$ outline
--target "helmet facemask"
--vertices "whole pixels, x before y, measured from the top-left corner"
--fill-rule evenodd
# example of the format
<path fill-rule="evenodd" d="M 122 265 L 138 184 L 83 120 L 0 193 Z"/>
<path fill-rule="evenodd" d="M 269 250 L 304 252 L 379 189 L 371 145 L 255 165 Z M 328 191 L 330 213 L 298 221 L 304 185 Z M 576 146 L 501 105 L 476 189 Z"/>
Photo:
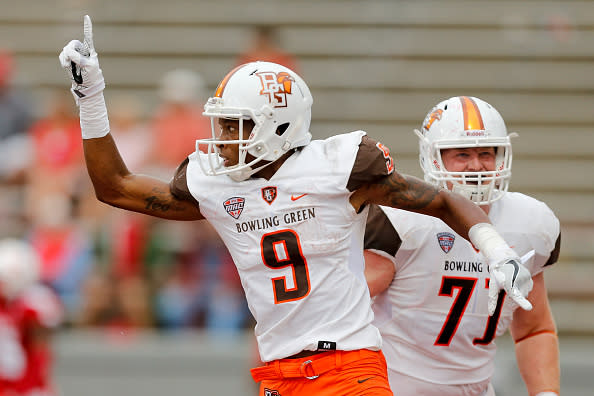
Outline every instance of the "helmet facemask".
<path fill-rule="evenodd" d="M 219 175 L 228 174 L 233 180 L 238 181 L 244 180 L 248 178 L 254 173 L 266 166 L 270 164 L 270 161 L 257 168 L 253 168 L 254 165 L 262 160 L 267 155 L 268 151 L 264 145 L 254 138 L 255 133 L 261 126 L 260 118 L 254 117 L 250 109 L 226 108 L 219 105 L 221 98 L 210 98 L 205 108 L 204 115 L 210 116 L 212 137 L 209 139 L 201 139 L 196 141 L 196 150 L 199 150 L 199 144 L 207 144 L 207 149 L 208 167 L 206 167 L 203 161 L 199 161 L 204 173 L 208 175 Z M 220 140 L 220 132 L 219 119 L 238 120 L 238 139 L 232 140 Z M 219 144 L 229 145 L 234 144 L 238 144 L 238 154 L 237 163 L 231 166 L 225 167 L 221 157 L 220 156 Z M 249 134 L 245 129 L 245 120 L 253 120 L 254 126 Z M 250 151 L 260 153 L 256 156 L 252 156 L 248 161 L 248 154 Z"/>
<path fill-rule="evenodd" d="M 285 67 L 267 62 L 255 62 L 241 66 L 230 73 L 221 83 L 214 96 L 207 101 L 203 115 L 211 118 L 212 139 L 197 140 L 196 145 L 207 144 L 207 162 L 199 161 L 206 175 L 217 175 L 228 174 L 234 181 L 242 181 L 275 161 L 292 149 L 308 144 L 312 138 L 309 129 L 311 117 L 311 105 L 313 101 L 309 90 L 301 78 Z M 221 118 L 239 120 L 239 140 L 221 140 L 218 135 L 219 127 L 217 121 Z M 223 166 L 217 145 L 237 144 L 239 148 L 238 164 L 227 167 Z M 249 118 L 255 125 L 247 138 L 244 132 L 244 122 Z"/>
<path fill-rule="evenodd" d="M 460 194 L 479 205 L 488 205 L 501 198 L 508 189 L 511 177 L 512 151 L 510 137 L 516 134 L 508 135 L 503 120 L 497 111 L 485 102 L 476 98 L 456 97 L 440 103 L 427 116 L 423 124 L 423 132 L 414 130 L 419 138 L 419 156 L 425 179 L 429 183 Z M 461 172 L 447 171 L 442 158 L 442 150 L 451 149 L 479 148 L 482 147 L 492 147 L 496 150 L 495 169 L 491 171 Z M 481 129 L 466 129 L 468 122 L 461 117 L 469 118 L 465 111 L 461 111 L 460 101 L 473 102 L 477 113 L 480 118 Z"/>

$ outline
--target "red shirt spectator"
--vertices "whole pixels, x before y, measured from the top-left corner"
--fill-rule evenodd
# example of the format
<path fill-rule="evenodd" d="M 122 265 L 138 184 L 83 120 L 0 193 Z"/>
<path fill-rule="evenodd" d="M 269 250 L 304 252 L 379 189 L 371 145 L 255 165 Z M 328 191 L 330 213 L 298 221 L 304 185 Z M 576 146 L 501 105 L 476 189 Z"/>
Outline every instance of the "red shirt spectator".
<path fill-rule="evenodd" d="M 299 69 L 296 57 L 281 48 L 278 41 L 277 31 L 271 26 L 263 26 L 255 27 L 251 46 L 244 52 L 239 55 L 237 60 L 237 64 L 242 64 L 257 61 L 264 61 L 277 63 L 289 68 L 299 73 Z"/>

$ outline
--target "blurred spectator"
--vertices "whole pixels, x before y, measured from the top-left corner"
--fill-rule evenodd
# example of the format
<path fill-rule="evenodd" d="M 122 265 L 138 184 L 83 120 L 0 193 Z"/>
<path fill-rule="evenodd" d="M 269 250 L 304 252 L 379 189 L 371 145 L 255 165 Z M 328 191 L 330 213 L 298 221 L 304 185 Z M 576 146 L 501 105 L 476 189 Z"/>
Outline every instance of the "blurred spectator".
<path fill-rule="evenodd" d="M 88 277 L 84 285 L 81 314 L 78 318 L 76 325 L 92 327 L 105 327 L 116 332 L 128 332 L 135 329 L 151 326 L 153 323 L 150 304 L 150 297 L 148 285 L 145 279 L 137 277 L 118 278 L 100 271 L 96 271 Z"/>
<path fill-rule="evenodd" d="M 226 337 L 239 334 L 240 330 L 244 329 L 252 317 L 248 309 L 240 279 L 232 259 L 222 241 L 215 233 L 209 243 L 209 247 L 203 256 L 211 282 L 208 283 L 206 306 L 206 320 L 205 327 L 210 335 Z"/>
<path fill-rule="evenodd" d="M 246 50 L 239 55 L 236 64 L 242 64 L 257 61 L 265 61 L 277 63 L 287 67 L 298 73 L 300 72 L 296 57 L 281 48 L 277 30 L 274 26 L 264 25 L 259 25 L 254 28 L 251 41 Z"/>
<path fill-rule="evenodd" d="M 36 205 L 36 201 L 42 196 L 54 194 L 65 194 L 71 196 L 77 193 L 78 186 L 82 181 L 87 179 L 84 167 L 80 126 L 75 111 L 71 95 L 67 92 L 55 91 L 46 102 L 43 116 L 33 124 L 29 131 L 32 142 L 32 156 L 27 174 L 28 186 L 29 207 Z"/>
<path fill-rule="evenodd" d="M 118 279 L 134 277 L 141 278 L 144 273 L 143 269 L 148 236 L 152 222 L 157 221 L 147 216 L 132 212 L 111 210 L 105 205 L 101 206 L 107 212 L 98 219 L 107 229 L 103 230 L 109 233 L 109 258 L 110 274 Z M 126 164 L 135 172 L 146 170 L 147 160 L 154 145 L 153 138 L 149 128 L 141 118 L 142 111 L 139 101 L 133 96 L 119 96 L 114 99 L 114 113 L 110 118 L 111 132 L 118 145 L 123 158 L 130 159 Z"/>
<path fill-rule="evenodd" d="M 206 328 L 218 332 L 227 330 L 231 332 L 243 328 L 249 315 L 238 276 L 228 252 L 210 225 L 183 222 L 175 223 L 154 220 L 150 230 L 149 251 L 144 263 L 155 283 L 154 298 L 155 321 L 162 329 L 175 330 L 187 328 Z M 154 135 L 153 156 L 161 168 L 159 174 L 168 179 L 181 160 L 195 150 L 196 139 L 211 137 L 211 123 L 202 114 L 207 95 L 202 77 L 193 71 L 182 69 L 175 69 L 163 75 L 159 92 L 161 103 L 152 124 Z"/>
<path fill-rule="evenodd" d="M 128 334 L 133 329 L 152 325 L 151 300 L 148 274 L 145 268 L 148 236 L 155 220 L 141 214 L 116 210 L 98 202 L 93 195 L 89 200 L 85 199 L 84 219 L 94 229 L 96 241 L 100 246 L 97 257 L 102 263 L 84 280 L 80 313 L 76 320 L 77 325 L 95 327 L 102 326 L 114 331 L 113 334 Z M 144 171 L 153 145 L 153 135 L 142 117 L 142 109 L 139 99 L 130 95 L 120 95 L 113 98 L 113 111 L 110 115 L 111 132 L 123 157 L 129 159 L 126 164 L 135 171 Z"/>
<path fill-rule="evenodd" d="M 177 330 L 189 327 L 202 327 L 206 294 L 204 290 L 206 285 L 201 273 L 201 269 L 199 264 L 200 256 L 191 251 L 172 252 L 171 263 L 161 270 L 165 272 L 163 282 L 156 292 L 155 301 L 155 311 L 159 326 L 166 330 Z"/>
<path fill-rule="evenodd" d="M 160 174 L 168 178 L 180 163 L 180 158 L 184 158 L 195 150 L 196 139 L 211 137 L 211 129 L 209 120 L 202 115 L 206 96 L 204 81 L 199 74 L 190 70 L 180 69 L 174 69 L 164 75 L 161 81 L 160 92 L 161 103 L 156 110 L 156 115 L 152 123 L 154 134 L 154 148 L 151 161 L 162 167 Z"/>
<path fill-rule="evenodd" d="M 35 209 L 31 214 L 31 221 L 30 240 L 41 259 L 40 272 L 41 280 L 53 288 L 64 306 L 67 322 L 72 322 L 77 315 L 81 307 L 81 293 L 83 284 L 95 262 L 92 239 L 88 232 L 76 221 L 77 201 L 72 196 L 56 193 L 43 195 L 37 198 Z"/>
<path fill-rule="evenodd" d="M 90 234 L 78 222 L 78 213 L 80 198 L 80 188 L 87 180 L 83 158 L 80 128 L 69 93 L 54 92 L 46 102 L 43 116 L 33 124 L 29 132 L 32 144 L 32 157 L 26 173 L 27 183 L 25 191 L 25 213 L 29 222 L 29 237 L 41 260 L 40 275 L 41 280 L 52 287 L 58 295 L 66 310 L 66 321 L 71 321 L 80 307 L 80 295 L 82 284 L 94 262 L 92 240 Z"/>
<path fill-rule="evenodd" d="M 20 235 L 26 227 L 23 217 L 23 195 L 24 171 L 30 161 L 31 153 L 31 144 L 26 132 L 33 119 L 33 106 L 24 92 L 18 89 L 15 83 L 14 62 L 12 53 L 5 50 L 0 49 L 0 237 Z"/>
<path fill-rule="evenodd" d="M 548 16 L 547 24 L 547 28 L 551 35 L 553 39 L 557 42 L 566 44 L 575 38 L 576 32 L 575 26 L 573 21 L 569 17 L 569 16 L 561 12 L 557 12 L 552 14 Z"/>
<path fill-rule="evenodd" d="M 152 231 L 150 244 L 152 265 L 156 277 L 155 304 L 155 313 L 157 324 L 164 329 L 173 330 L 203 325 L 203 307 L 202 278 L 196 262 L 196 246 L 192 246 L 190 239 L 196 232 L 196 225 L 188 223 L 179 223 L 169 224 L 156 220 Z M 168 178 L 180 163 L 180 158 L 184 158 L 195 150 L 197 139 L 211 137 L 211 128 L 208 119 L 202 115 L 204 103 L 206 99 L 205 84 L 201 76 L 194 71 L 183 69 L 175 69 L 166 73 L 161 80 L 159 94 L 161 102 L 156 111 L 156 115 L 152 122 L 154 141 L 152 160 L 161 169 L 155 169 L 157 175 Z"/>
<path fill-rule="evenodd" d="M 208 223 L 194 223 L 191 230 L 170 228 L 177 223 L 164 222 L 161 228 L 156 230 L 155 239 L 169 245 L 162 245 L 161 249 L 171 252 L 169 258 L 161 261 L 161 265 L 157 265 L 158 288 L 156 293 L 155 310 L 159 324 L 163 329 L 174 330 L 190 327 L 204 328 L 214 335 L 226 335 L 233 334 L 244 328 L 249 317 L 249 313 L 239 278 L 230 255 L 217 234 Z M 170 239 L 165 240 L 163 235 L 168 235 Z"/>
<path fill-rule="evenodd" d="M 33 119 L 33 106 L 25 95 L 17 90 L 13 84 L 14 59 L 11 53 L 5 50 L 0 49 L 0 181 L 4 182 L 21 181 L 21 171 L 27 166 L 29 147 L 26 133 Z"/>
<path fill-rule="evenodd" d="M 132 170 L 137 171 L 141 171 L 146 168 L 151 151 L 154 145 L 154 138 L 149 127 L 145 122 L 143 118 L 143 110 L 140 100 L 135 96 L 122 94 L 111 99 L 110 124 L 110 131 L 117 144 L 122 157 L 126 159 L 127 166 Z"/>
<path fill-rule="evenodd" d="M 11 396 L 50 396 L 55 394 L 51 382 L 53 358 L 51 347 L 51 332 L 59 326 L 62 319 L 62 308 L 57 298 L 50 289 L 38 283 L 39 260 L 35 252 L 28 243 L 15 239 L 5 239 L 0 242 L 0 394 Z"/>

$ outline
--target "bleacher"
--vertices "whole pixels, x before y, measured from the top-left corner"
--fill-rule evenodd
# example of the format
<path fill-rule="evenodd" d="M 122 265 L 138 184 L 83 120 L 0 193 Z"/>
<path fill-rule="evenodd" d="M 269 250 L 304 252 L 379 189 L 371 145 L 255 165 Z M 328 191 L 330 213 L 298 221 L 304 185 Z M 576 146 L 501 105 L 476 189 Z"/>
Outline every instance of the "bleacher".
<path fill-rule="evenodd" d="M 21 81 L 27 82 L 40 102 L 54 89 L 68 89 L 64 73 L 58 66 L 57 54 L 71 38 L 82 38 L 82 16 L 90 13 L 94 22 L 95 43 L 108 86 L 106 98 L 121 92 L 132 93 L 142 99 L 147 117 L 158 101 L 156 89 L 161 75 L 178 66 L 200 72 L 213 90 L 247 42 L 252 27 L 258 23 L 278 26 L 283 47 L 298 57 L 303 75 L 314 95 L 312 133 L 319 138 L 361 128 L 391 147 L 399 171 L 421 176 L 417 160 L 417 140 L 413 133 L 433 103 L 454 95 L 475 95 L 494 105 L 503 115 L 509 130 L 520 133 L 514 144 L 514 175 L 511 188 L 534 196 L 548 203 L 561 219 L 563 239 L 560 263 L 546 273 L 550 295 L 560 330 L 570 333 L 594 333 L 594 321 L 584 314 L 594 306 L 594 1 L 399 1 L 229 0 L 221 1 L 89 0 L 69 1 L 24 0 L 0 5 L 0 45 L 15 51 Z"/>

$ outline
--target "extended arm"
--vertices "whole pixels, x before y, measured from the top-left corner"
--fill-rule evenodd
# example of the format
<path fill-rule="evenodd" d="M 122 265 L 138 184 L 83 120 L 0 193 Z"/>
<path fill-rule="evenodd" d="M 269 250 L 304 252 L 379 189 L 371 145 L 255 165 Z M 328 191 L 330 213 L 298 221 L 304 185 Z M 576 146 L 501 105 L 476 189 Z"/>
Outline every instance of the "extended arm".
<path fill-rule="evenodd" d="M 203 218 L 196 203 L 192 201 L 180 199 L 172 194 L 168 183 L 157 179 L 142 175 L 131 174 L 124 163 L 110 134 L 103 137 L 83 140 L 83 145 L 88 172 L 94 187 L 97 198 L 101 201 L 113 206 L 162 218 L 177 220 L 198 220 Z"/>
<path fill-rule="evenodd" d="M 517 309 L 514 313 L 514 317 L 510 327 L 510 331 L 515 342 L 515 349 L 518 367 L 521 375 L 525 383 L 530 396 L 534 396 L 542 392 L 554 392 L 559 395 L 560 389 L 559 347 L 554 319 L 551 312 L 546 291 L 543 272 L 533 277 L 534 287 L 528 298 L 532 302 L 534 309 L 530 311 Z"/>
<path fill-rule="evenodd" d="M 510 297 L 524 309 L 531 309 L 531 305 L 525 297 L 532 288 L 532 280 L 529 272 L 522 264 L 518 256 L 507 244 L 492 226 L 486 214 L 476 205 L 469 200 L 457 194 L 440 189 L 411 176 L 402 175 L 394 171 L 389 175 L 363 185 L 351 195 L 351 202 L 355 209 L 359 210 L 363 205 L 371 203 L 388 206 L 424 214 L 440 218 L 460 235 L 472 242 L 475 247 L 479 249 L 488 261 L 491 278 L 495 280 L 490 283 L 488 308 L 490 316 L 494 313 L 500 288 L 505 290 Z"/>
<path fill-rule="evenodd" d="M 398 208 L 437 217 L 441 219 L 460 235 L 469 240 L 468 230 L 477 223 L 490 223 L 487 215 L 475 204 L 460 195 L 438 188 L 412 176 L 402 175 L 396 171 L 372 184 L 368 184 L 355 192 L 351 200 L 356 209 L 362 205 L 371 203 Z"/>
<path fill-rule="evenodd" d="M 91 21 L 89 16 L 84 16 L 84 43 L 74 39 L 64 48 L 59 57 L 62 66 L 68 70 L 72 78 L 72 91 L 79 106 L 81 127 L 86 165 L 98 199 L 113 206 L 158 217 L 177 220 L 197 220 L 203 218 L 195 200 L 175 196 L 166 182 L 157 179 L 130 173 L 123 161 L 109 132 L 109 124 L 103 92 L 105 85 L 97 54 L 94 47 Z"/>

